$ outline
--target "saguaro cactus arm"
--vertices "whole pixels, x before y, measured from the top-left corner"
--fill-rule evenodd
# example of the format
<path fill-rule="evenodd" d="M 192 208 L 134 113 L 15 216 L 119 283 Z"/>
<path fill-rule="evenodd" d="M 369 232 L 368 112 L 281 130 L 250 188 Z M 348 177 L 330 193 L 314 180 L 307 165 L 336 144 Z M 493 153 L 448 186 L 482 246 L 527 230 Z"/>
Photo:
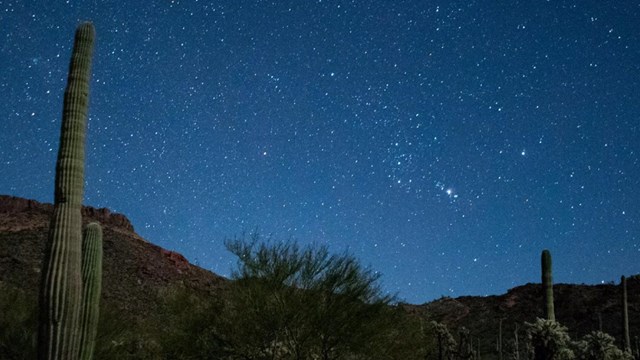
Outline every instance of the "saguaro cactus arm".
<path fill-rule="evenodd" d="M 79 338 L 80 342 L 79 359 L 84 360 L 88 360 L 92 359 L 95 346 L 95 338 L 97 333 L 99 314 L 99 306 L 101 291 L 102 278 L 103 236 L 101 226 L 97 223 L 89 223 L 85 232 L 82 248 L 82 278 L 83 286 L 82 307 L 80 321 L 80 334 Z"/>

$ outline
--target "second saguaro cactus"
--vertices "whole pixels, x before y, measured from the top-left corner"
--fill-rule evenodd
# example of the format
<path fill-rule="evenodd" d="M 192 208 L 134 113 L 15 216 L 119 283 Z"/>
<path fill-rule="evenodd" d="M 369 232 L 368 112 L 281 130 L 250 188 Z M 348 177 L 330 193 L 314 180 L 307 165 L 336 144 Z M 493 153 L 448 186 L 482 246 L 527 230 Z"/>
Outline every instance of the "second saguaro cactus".
<path fill-rule="evenodd" d="M 79 360 L 88 360 L 92 359 L 95 346 L 95 340 L 97 329 L 99 314 L 99 304 L 101 292 L 103 246 L 102 245 L 102 229 L 98 223 L 89 223 L 86 229 L 82 247 L 82 272 L 83 292 L 80 322 L 79 347 Z"/>
<path fill-rule="evenodd" d="M 95 31 L 92 23 L 83 23 L 77 28 L 70 65 L 67 85 L 64 96 L 63 115 L 59 149 L 56 167 L 54 212 L 51 220 L 45 256 L 40 294 L 40 319 L 38 333 L 38 356 L 40 360 L 69 359 L 78 359 L 80 331 L 79 322 L 82 305 L 81 253 L 82 249 L 82 223 L 81 210 L 84 186 L 85 135 L 88 110 L 88 101 L 92 54 L 95 35 Z"/>
<path fill-rule="evenodd" d="M 553 294 L 552 262 L 550 251 L 546 249 L 542 251 L 541 259 L 542 277 L 542 282 L 544 293 L 544 310 L 546 319 L 555 321 L 554 303 Z"/>
<path fill-rule="evenodd" d="M 627 291 L 627 280 L 625 276 L 621 276 L 622 298 L 622 311 L 623 317 L 622 315 L 623 329 L 623 348 L 622 350 L 630 354 L 631 352 L 631 347 L 629 329 L 629 323 Z"/>

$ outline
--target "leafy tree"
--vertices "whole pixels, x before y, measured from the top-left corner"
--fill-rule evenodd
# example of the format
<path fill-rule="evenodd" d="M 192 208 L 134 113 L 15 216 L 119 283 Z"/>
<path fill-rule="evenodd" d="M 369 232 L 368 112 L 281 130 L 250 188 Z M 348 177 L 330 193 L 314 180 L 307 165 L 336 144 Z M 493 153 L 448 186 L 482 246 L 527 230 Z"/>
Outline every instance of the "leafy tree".
<path fill-rule="evenodd" d="M 230 291 L 228 306 L 225 310 L 226 338 L 238 357 L 250 359 L 320 359 L 324 360 L 341 359 L 386 359 L 401 358 L 387 350 L 394 348 L 397 352 L 411 340 L 414 354 L 420 352 L 413 346 L 420 343 L 417 322 L 398 321 L 399 312 L 390 307 L 394 297 L 382 293 L 378 284 L 379 275 L 361 266 L 355 258 L 349 255 L 330 255 L 327 248 L 310 246 L 303 249 L 293 242 L 261 242 L 259 236 L 255 235 L 248 241 L 242 238 L 226 241 L 227 248 L 239 258 L 238 269 L 233 275 L 235 283 Z M 409 336 L 404 337 L 399 326 L 412 329 Z"/>

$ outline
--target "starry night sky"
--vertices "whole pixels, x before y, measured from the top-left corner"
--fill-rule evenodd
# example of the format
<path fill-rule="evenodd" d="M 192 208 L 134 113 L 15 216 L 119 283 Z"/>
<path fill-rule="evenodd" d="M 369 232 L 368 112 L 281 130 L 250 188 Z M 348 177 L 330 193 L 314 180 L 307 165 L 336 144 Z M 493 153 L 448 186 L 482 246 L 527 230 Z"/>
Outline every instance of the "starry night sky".
<path fill-rule="evenodd" d="M 640 148 L 640 5 L 634 1 L 513 1 L 339 0 L 105 1 L 0 1 L 0 161 L 0 192 L 51 203 L 64 88 L 75 27 L 83 20 L 93 20 L 97 31 L 88 129 L 85 204 L 125 213 L 141 236 L 219 274 L 228 275 L 236 260 L 224 249 L 223 239 L 255 230 L 275 238 L 327 245 L 336 253 L 348 251 L 382 274 L 383 288 L 410 302 L 420 303 L 442 296 L 499 294 L 514 286 L 539 281 L 540 251 L 548 247 L 554 256 L 555 282 L 597 283 L 640 272 Z"/>

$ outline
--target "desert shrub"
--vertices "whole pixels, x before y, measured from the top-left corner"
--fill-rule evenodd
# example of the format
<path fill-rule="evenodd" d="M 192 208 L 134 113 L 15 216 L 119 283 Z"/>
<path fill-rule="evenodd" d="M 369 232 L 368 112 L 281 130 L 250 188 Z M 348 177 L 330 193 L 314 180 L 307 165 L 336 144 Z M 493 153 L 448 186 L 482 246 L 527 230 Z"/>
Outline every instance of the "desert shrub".
<path fill-rule="evenodd" d="M 0 359 L 12 360 L 25 359 L 34 359 L 36 355 L 37 327 L 37 295 L 34 293 L 30 293 L 6 283 L 0 281 Z"/>
<path fill-rule="evenodd" d="M 436 338 L 437 350 L 439 360 L 449 360 L 453 359 L 456 353 L 456 347 L 457 347 L 455 339 L 449 331 L 447 326 L 445 324 L 434 321 L 430 322 L 434 330 Z"/>
<path fill-rule="evenodd" d="M 94 350 L 94 359 L 99 360 L 113 360 L 143 358 L 144 347 L 139 340 L 141 335 L 146 333 L 134 319 L 125 317 L 120 309 L 115 308 L 112 304 L 102 301 L 100 307 L 98 330 L 96 336 L 96 346 Z"/>
<path fill-rule="evenodd" d="M 223 309 L 223 301 L 218 297 L 197 293 L 193 290 L 182 286 L 172 286 L 161 293 L 163 313 L 161 317 L 165 320 L 164 329 L 159 337 L 162 345 L 162 352 L 165 358 L 180 360 L 187 360 L 222 359 L 227 355 L 225 342 L 220 335 L 225 330 L 220 328 L 222 323 L 220 319 Z"/>
<path fill-rule="evenodd" d="M 615 345 L 615 341 L 613 337 L 601 331 L 595 331 L 589 334 L 588 334 L 580 341 L 576 342 L 574 346 L 576 355 L 576 359 L 583 360 L 632 360 L 634 356 L 621 350 Z"/>
<path fill-rule="evenodd" d="M 532 351 L 532 358 L 535 360 L 570 360 L 576 358 L 571 348 L 572 344 L 566 328 L 554 320 L 548 320 L 537 318 L 535 322 L 531 323 L 525 323 L 527 332 L 527 339 L 529 343 L 529 347 Z"/>

